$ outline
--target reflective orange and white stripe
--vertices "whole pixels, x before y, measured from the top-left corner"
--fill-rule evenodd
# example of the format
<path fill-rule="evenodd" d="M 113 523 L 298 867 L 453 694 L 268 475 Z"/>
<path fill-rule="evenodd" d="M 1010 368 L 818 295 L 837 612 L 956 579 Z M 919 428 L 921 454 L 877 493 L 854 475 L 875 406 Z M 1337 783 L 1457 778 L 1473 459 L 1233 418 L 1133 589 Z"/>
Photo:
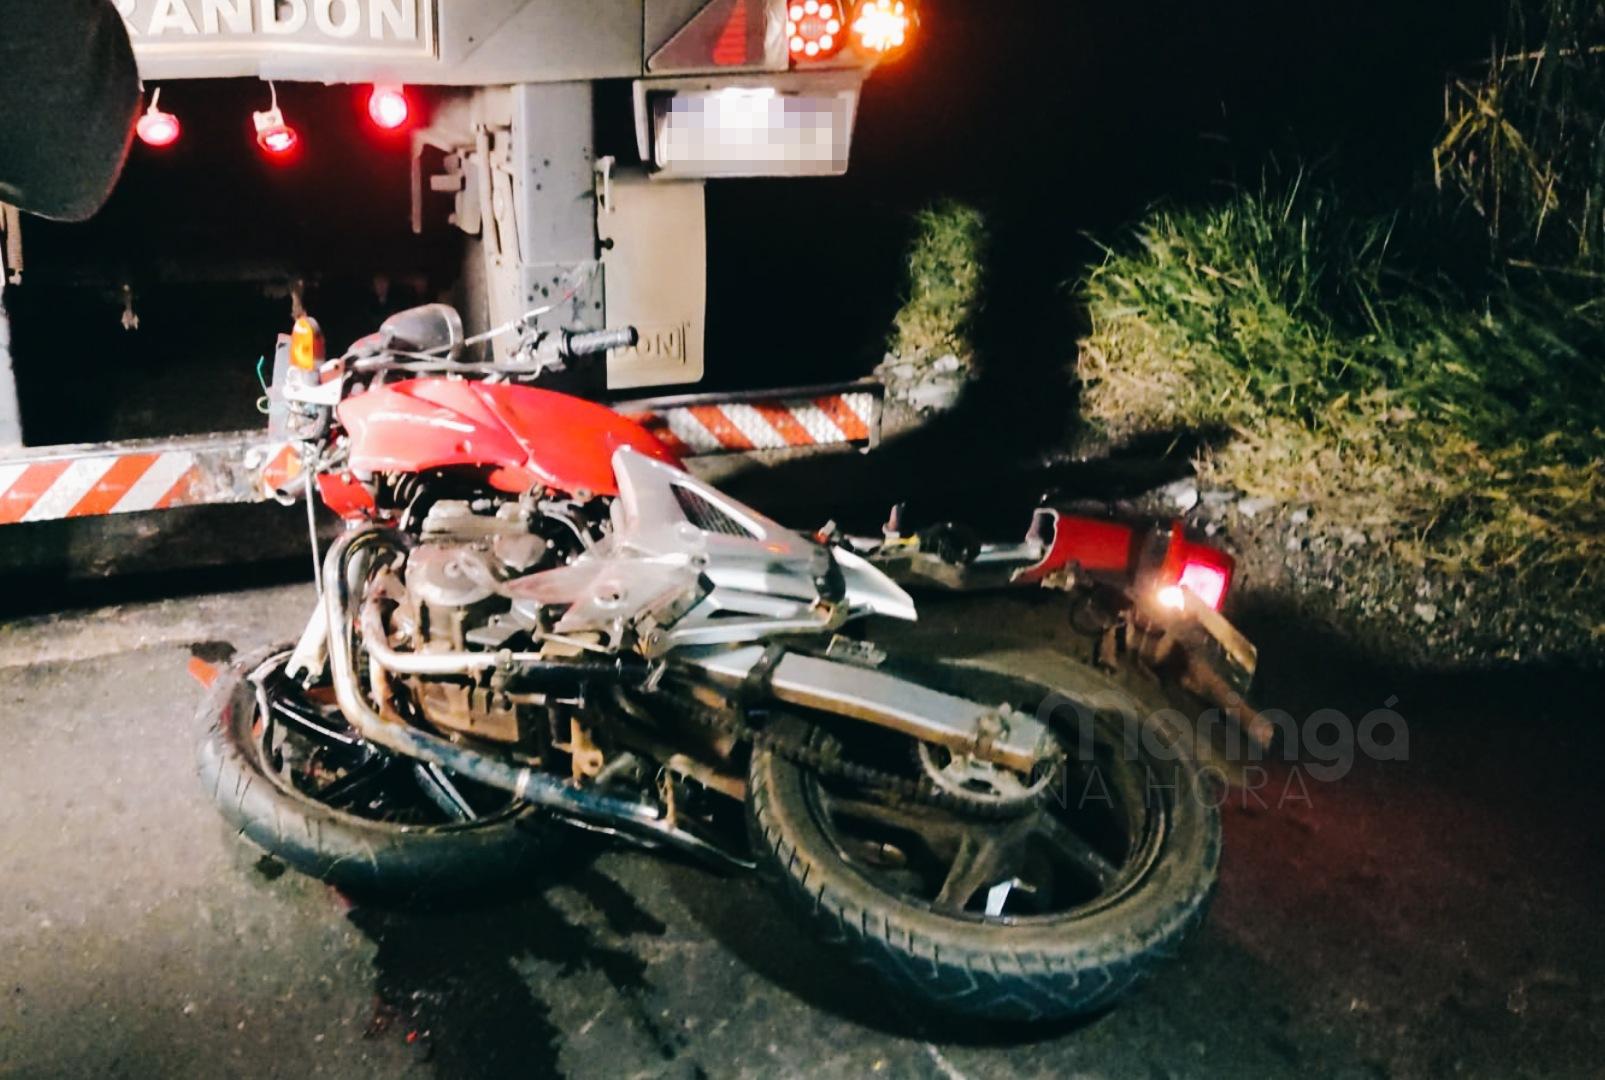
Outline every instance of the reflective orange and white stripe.
<path fill-rule="evenodd" d="M 852 392 L 803 398 L 674 406 L 633 413 L 623 406 L 624 413 L 639 422 L 681 456 L 863 443 L 870 442 L 878 424 L 879 398 L 871 392 Z"/>
<path fill-rule="evenodd" d="M 293 444 L 267 441 L 260 432 L 230 432 L 165 440 L 46 448 L 0 453 L 0 525 L 165 509 L 174 507 L 261 501 L 299 475 L 302 466 Z M 625 403 L 618 410 L 646 427 L 682 456 L 872 443 L 879 433 L 881 402 L 877 391 L 856 384 L 838 391 L 828 388 L 777 395 L 699 395 Z"/>
<path fill-rule="evenodd" d="M 176 451 L 99 455 L 13 463 L 0 459 L 0 525 L 160 509 L 205 501 L 194 496 L 199 473 L 194 452 Z"/>

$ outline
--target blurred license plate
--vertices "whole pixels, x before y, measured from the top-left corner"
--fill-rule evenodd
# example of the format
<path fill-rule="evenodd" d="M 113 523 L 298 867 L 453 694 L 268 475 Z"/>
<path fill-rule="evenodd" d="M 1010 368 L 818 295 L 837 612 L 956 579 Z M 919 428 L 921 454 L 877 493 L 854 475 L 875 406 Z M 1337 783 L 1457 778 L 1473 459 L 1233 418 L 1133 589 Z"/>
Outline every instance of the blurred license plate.
<path fill-rule="evenodd" d="M 847 169 L 857 95 L 857 88 L 793 93 L 767 87 L 726 87 L 655 95 L 652 99 L 653 162 L 663 174 L 697 177 L 766 176 L 812 176 L 841 174 Z"/>

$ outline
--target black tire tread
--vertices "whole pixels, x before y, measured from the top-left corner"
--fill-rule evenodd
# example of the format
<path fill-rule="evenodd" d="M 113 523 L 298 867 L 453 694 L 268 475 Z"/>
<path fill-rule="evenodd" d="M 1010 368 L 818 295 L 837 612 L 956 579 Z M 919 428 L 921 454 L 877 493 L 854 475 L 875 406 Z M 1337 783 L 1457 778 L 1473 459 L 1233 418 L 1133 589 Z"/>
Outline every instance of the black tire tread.
<path fill-rule="evenodd" d="M 1204 920 L 1216 885 L 1221 847 L 1221 820 L 1215 807 L 1201 807 L 1199 856 L 1183 885 L 1170 890 L 1168 901 L 1149 909 L 1125 932 L 1090 942 L 1066 935 L 1037 947 L 1004 946 L 995 936 L 989 941 L 954 922 L 951 935 L 920 926 L 914 910 L 880 893 L 874 910 L 860 899 L 866 890 L 849 882 L 850 870 L 801 850 L 789 836 L 785 815 L 776 811 L 773 767 L 797 768 L 755 753 L 749 779 L 749 829 L 761 871 L 795 913 L 800 914 L 821 941 L 848 954 L 898 991 L 938 1011 L 994 1020 L 1039 1022 L 1097 1012 L 1125 996 L 1177 955 L 1180 946 Z"/>
<path fill-rule="evenodd" d="M 232 829 L 267 854 L 307 874 L 353 893 L 378 896 L 453 893 L 525 875 L 550 854 L 550 839 L 556 827 L 534 808 L 472 826 L 395 828 L 336 811 L 287 794 L 262 774 L 254 752 L 242 743 L 236 709 L 255 710 L 254 695 L 245 676 L 284 646 L 252 652 L 221 670 L 198 710 L 197 718 L 204 731 L 197 746 L 197 767 L 203 785 Z"/>

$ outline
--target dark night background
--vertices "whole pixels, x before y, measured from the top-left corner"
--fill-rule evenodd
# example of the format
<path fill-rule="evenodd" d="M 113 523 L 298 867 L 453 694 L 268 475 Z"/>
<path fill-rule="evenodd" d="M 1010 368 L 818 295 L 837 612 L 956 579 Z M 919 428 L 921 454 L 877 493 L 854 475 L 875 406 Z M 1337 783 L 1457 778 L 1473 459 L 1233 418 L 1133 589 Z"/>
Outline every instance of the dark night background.
<path fill-rule="evenodd" d="M 1031 0 L 1001 6 L 930 0 L 917 46 L 868 82 L 848 176 L 814 181 L 730 181 L 709 183 L 709 388 L 756 387 L 862 376 L 876 363 L 900 293 L 910 212 L 938 197 L 966 198 L 989 210 L 996 237 L 988 293 L 995 318 L 1020 329 L 1016 348 L 1066 353 L 1072 329 L 1045 317 L 1095 251 L 1085 234 L 1107 238 L 1152 200 L 1209 200 L 1235 181 L 1253 182 L 1269 157 L 1315 161 L 1364 199 L 1386 207 L 1423 174 L 1422 152 L 1441 120 L 1443 70 L 1484 50 L 1504 8 L 1496 2 L 1182 3 L 1096 4 Z M 381 138 L 362 117 L 362 88 L 281 84 L 284 111 L 305 132 L 305 155 L 289 167 L 264 163 L 250 139 L 249 111 L 267 105 L 259 81 L 168 83 L 162 103 L 183 118 L 184 138 L 164 153 L 135 144 L 128 169 L 107 209 L 87 226 L 28 222 L 24 286 L 9 293 L 30 445 L 254 426 L 254 362 L 288 323 L 289 301 L 252 285 L 209 284 L 197 279 L 239 277 L 283 283 L 291 266 L 309 277 L 307 303 L 339 345 L 378 321 L 370 276 L 428 273 L 432 289 L 450 284 L 460 244 L 437 195 L 421 239 L 407 232 L 407 140 Z M 803 334 L 776 328 L 786 282 L 817 282 L 830 313 Z M 626 83 L 600 92 L 598 151 L 630 159 Z M 122 331 L 117 283 L 132 281 L 141 330 Z M 74 358 L 74 393 L 62 394 L 62 350 Z M 410 299 L 399 282 L 391 304 Z"/>

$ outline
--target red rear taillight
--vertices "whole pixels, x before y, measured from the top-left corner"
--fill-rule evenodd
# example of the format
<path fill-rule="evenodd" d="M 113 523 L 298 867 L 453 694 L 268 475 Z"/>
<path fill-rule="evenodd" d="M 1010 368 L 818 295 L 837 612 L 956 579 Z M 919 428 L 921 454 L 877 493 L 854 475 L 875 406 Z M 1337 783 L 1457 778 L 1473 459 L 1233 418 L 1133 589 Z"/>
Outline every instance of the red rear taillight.
<path fill-rule="evenodd" d="M 1213 547 L 1187 540 L 1179 520 L 1172 527 L 1169 546 L 1156 581 L 1159 602 L 1166 606 L 1178 609 L 1185 608 L 1185 600 L 1180 590 L 1188 591 L 1214 610 L 1221 610 L 1235 569 L 1235 560 L 1228 554 Z"/>
<path fill-rule="evenodd" d="M 844 43 L 843 11 L 835 0 L 793 0 L 787 10 L 786 34 L 789 54 L 793 60 L 819 60 L 834 55 Z"/>
<path fill-rule="evenodd" d="M 291 152 L 299 139 L 294 129 L 283 123 L 269 127 L 258 133 L 258 143 L 267 152 L 276 156 L 282 156 Z"/>
<path fill-rule="evenodd" d="M 299 136 L 295 129 L 286 122 L 277 101 L 276 89 L 270 81 L 271 103 L 268 110 L 253 112 L 252 117 L 258 146 L 273 159 L 287 161 L 299 145 Z"/>
<path fill-rule="evenodd" d="M 407 122 L 410 115 L 410 104 L 402 87 L 395 85 L 375 85 L 368 99 L 368 114 L 373 123 L 382 129 L 391 131 L 401 129 Z"/>
<path fill-rule="evenodd" d="M 1207 563 L 1187 562 L 1184 566 L 1178 583 L 1180 587 L 1192 592 L 1212 608 L 1219 610 L 1223 602 L 1227 586 L 1228 575 L 1222 568 Z"/>
<path fill-rule="evenodd" d="M 160 88 L 153 93 L 151 102 L 146 112 L 141 115 L 136 125 L 136 133 L 141 140 L 148 145 L 159 148 L 168 146 L 177 141 L 181 133 L 181 126 L 176 116 L 159 108 Z"/>

